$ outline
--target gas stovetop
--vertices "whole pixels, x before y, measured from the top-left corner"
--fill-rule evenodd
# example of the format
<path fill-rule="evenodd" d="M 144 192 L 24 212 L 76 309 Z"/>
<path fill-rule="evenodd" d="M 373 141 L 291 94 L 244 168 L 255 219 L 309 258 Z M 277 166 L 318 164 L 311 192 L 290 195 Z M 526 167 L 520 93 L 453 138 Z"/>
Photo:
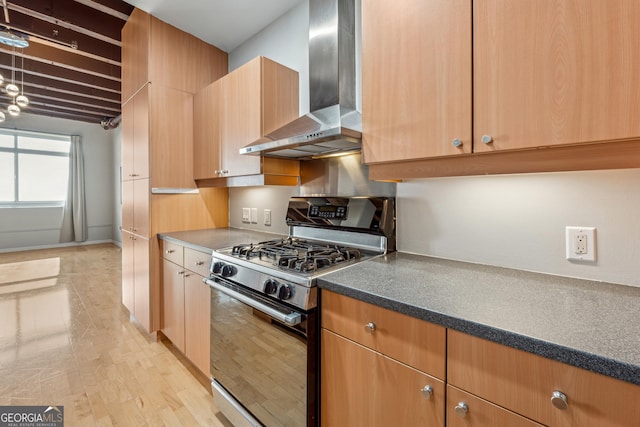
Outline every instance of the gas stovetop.
<path fill-rule="evenodd" d="M 309 310 L 317 306 L 316 279 L 320 276 L 367 260 L 395 249 L 395 224 L 393 199 L 377 197 L 344 198 L 338 197 L 297 197 L 290 200 L 286 220 L 290 227 L 290 236 L 266 241 L 240 244 L 213 251 L 210 269 L 213 280 L 229 282 L 249 288 L 269 298 L 273 298 L 302 309 Z"/>
<path fill-rule="evenodd" d="M 311 273 L 350 261 L 355 262 L 363 257 L 361 250 L 347 246 L 291 237 L 279 239 L 262 242 L 237 245 L 231 248 L 231 255 L 237 257 L 273 265 L 278 269 L 294 273 Z"/>

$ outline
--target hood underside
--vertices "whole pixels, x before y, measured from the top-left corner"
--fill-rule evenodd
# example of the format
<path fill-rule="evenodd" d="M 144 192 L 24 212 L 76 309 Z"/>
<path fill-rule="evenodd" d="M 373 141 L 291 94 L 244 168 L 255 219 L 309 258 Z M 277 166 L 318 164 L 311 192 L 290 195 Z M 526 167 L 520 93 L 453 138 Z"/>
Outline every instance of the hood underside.
<path fill-rule="evenodd" d="M 349 153 L 361 150 L 361 116 L 360 112 L 339 105 L 335 105 L 303 116 L 244 147 L 240 150 L 240 154 L 252 154 L 291 159 L 309 159 Z"/>

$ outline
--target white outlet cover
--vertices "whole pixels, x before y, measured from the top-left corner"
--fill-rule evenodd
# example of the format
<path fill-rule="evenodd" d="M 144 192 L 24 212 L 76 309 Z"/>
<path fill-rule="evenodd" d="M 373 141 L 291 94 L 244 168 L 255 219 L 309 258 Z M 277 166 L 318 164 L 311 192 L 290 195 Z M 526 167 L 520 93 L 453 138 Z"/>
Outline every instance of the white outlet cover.
<path fill-rule="evenodd" d="M 567 226 L 566 229 L 566 259 L 571 261 L 588 262 L 596 262 L 596 227 Z M 586 236 L 586 253 L 581 253 L 578 249 L 578 240 L 579 236 Z"/>
<path fill-rule="evenodd" d="M 271 225 L 271 210 L 269 209 L 264 209 L 264 225 L 269 226 Z"/>
<path fill-rule="evenodd" d="M 242 208 L 242 222 L 250 223 L 250 208 Z"/>
<path fill-rule="evenodd" d="M 258 221 L 257 208 L 251 208 L 251 223 L 257 224 Z"/>

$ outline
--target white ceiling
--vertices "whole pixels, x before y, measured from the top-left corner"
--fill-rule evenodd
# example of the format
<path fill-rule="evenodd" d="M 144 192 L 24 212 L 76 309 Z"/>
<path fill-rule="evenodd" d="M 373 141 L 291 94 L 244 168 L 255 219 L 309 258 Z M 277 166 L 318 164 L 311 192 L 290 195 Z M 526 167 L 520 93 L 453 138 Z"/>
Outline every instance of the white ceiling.
<path fill-rule="evenodd" d="M 227 52 L 231 51 L 303 0 L 124 0 L 129 3 L 182 30 L 190 33 L 214 45 Z"/>

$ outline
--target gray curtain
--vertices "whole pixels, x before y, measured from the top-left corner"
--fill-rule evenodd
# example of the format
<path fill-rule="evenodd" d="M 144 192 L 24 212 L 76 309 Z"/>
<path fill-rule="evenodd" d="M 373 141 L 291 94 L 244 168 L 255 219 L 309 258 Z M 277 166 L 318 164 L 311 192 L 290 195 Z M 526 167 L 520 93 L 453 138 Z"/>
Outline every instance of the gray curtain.
<path fill-rule="evenodd" d="M 75 135 L 71 137 L 71 142 L 69 160 L 69 177 L 67 197 L 64 210 L 60 241 L 63 242 L 82 242 L 87 240 L 88 236 L 88 231 L 86 215 L 85 188 L 83 151 L 80 136 Z"/>

